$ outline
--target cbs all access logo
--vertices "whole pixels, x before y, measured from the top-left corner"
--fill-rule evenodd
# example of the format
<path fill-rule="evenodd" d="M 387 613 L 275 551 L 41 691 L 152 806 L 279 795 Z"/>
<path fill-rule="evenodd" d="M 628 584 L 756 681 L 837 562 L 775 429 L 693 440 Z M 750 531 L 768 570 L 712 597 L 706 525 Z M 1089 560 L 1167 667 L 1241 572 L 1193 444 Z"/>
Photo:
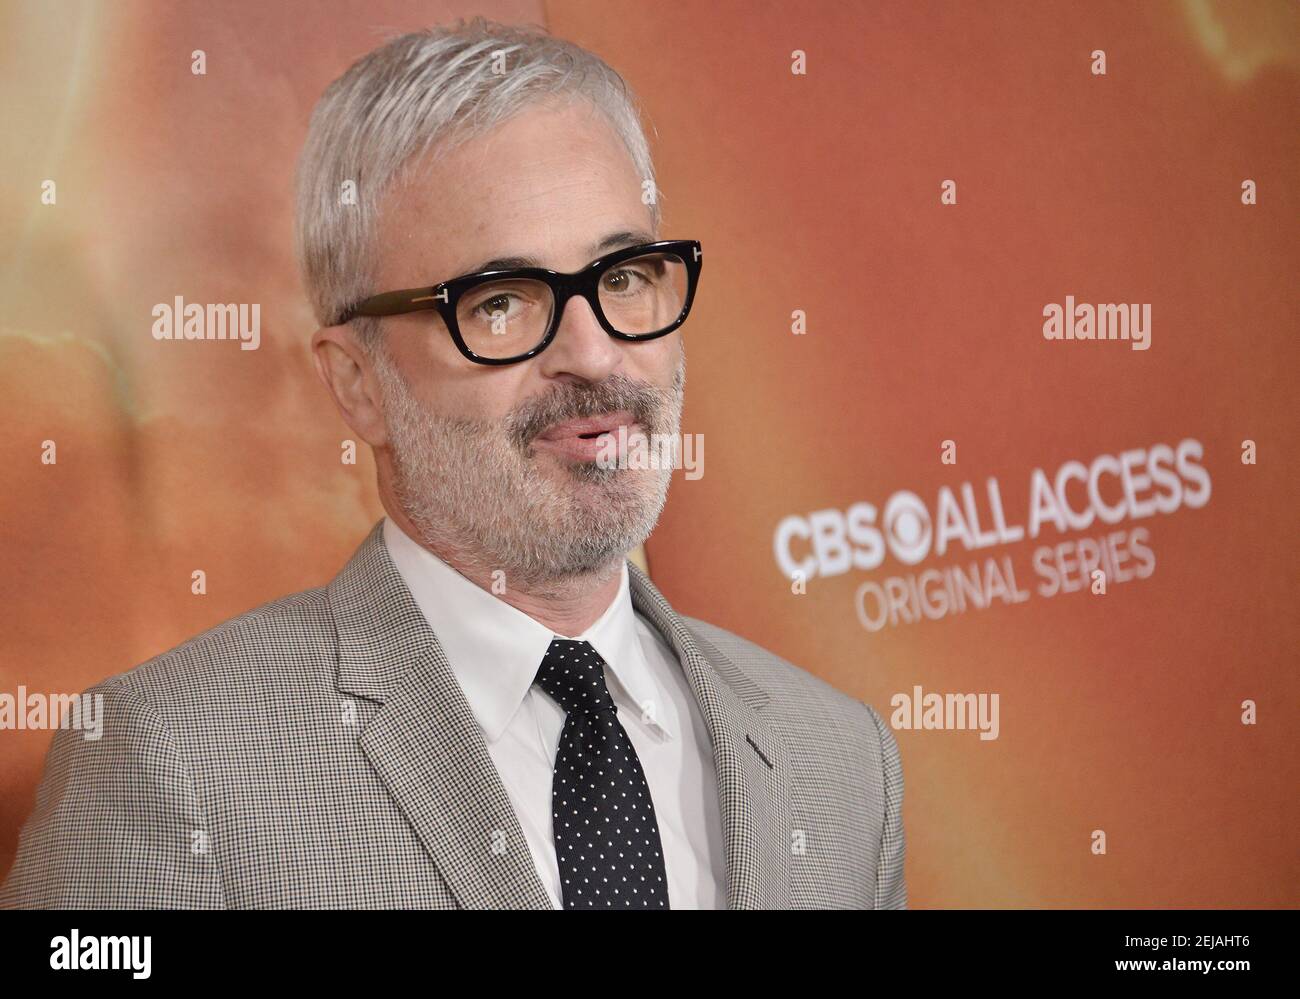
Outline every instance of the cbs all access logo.
<path fill-rule="evenodd" d="M 895 570 L 863 581 L 854 593 L 855 610 L 862 627 L 872 631 L 979 610 L 1085 590 L 1104 595 L 1108 584 L 1148 578 L 1157 564 L 1147 527 L 1133 522 L 1207 504 L 1212 487 L 1199 440 L 1184 439 L 1175 446 L 1164 444 L 1097 456 L 1090 461 L 1068 460 L 1052 471 L 1034 467 L 1023 490 L 1028 510 L 1024 523 L 1011 522 L 1003 506 L 1003 488 L 995 477 L 987 478 L 981 498 L 972 482 L 939 488 L 932 508 L 912 490 L 893 492 L 882 509 L 870 502 L 783 518 L 774 532 L 774 556 L 794 592 L 806 592 L 807 581 L 858 571 Z M 959 560 L 955 556 L 1041 538 L 1046 542 L 1033 550 L 1027 567 L 1005 553 Z M 953 559 L 946 564 L 908 571 L 930 557 Z"/>

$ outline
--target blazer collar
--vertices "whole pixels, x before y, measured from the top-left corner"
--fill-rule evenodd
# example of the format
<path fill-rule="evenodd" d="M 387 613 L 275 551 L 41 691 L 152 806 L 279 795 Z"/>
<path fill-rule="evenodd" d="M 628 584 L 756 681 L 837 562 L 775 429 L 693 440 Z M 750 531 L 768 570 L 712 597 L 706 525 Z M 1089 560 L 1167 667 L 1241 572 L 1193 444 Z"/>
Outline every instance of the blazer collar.
<path fill-rule="evenodd" d="M 445 653 L 390 558 L 382 539 L 382 519 L 326 590 L 338 637 L 339 691 L 384 705 L 360 734 L 361 744 L 463 908 L 552 909 L 511 803 L 488 752 L 484 737 Z M 678 658 L 701 710 L 711 739 L 719 790 L 730 908 L 780 908 L 789 906 L 791 845 L 789 752 L 782 738 L 759 715 L 768 695 L 711 643 L 693 633 L 641 569 L 627 562 L 634 607 L 659 631 Z"/>

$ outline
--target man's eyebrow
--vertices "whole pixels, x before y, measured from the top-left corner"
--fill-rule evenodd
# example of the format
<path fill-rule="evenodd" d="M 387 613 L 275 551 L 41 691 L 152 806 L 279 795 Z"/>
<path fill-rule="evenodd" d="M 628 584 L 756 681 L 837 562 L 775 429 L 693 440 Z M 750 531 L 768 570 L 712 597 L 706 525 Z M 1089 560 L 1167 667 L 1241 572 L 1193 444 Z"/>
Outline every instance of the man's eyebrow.
<path fill-rule="evenodd" d="M 589 257 L 594 259 L 614 250 L 656 241 L 653 235 L 643 230 L 628 230 L 611 233 L 587 248 Z M 468 274 L 492 270 L 502 270 L 520 268 L 539 268 L 544 266 L 537 258 L 525 256 L 495 257 L 460 273 Z"/>

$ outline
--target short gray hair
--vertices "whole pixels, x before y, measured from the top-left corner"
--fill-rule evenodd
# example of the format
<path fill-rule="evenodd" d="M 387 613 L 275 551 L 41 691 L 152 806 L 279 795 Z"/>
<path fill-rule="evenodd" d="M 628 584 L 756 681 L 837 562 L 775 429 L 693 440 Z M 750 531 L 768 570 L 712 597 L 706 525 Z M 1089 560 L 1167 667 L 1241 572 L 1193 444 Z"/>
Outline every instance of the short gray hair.
<path fill-rule="evenodd" d="M 597 56 L 534 25 L 501 25 L 476 16 L 471 22 L 402 35 L 361 58 L 327 88 L 314 110 L 298 166 L 295 237 L 302 278 L 316 318 L 323 327 L 337 324 L 350 304 L 383 289 L 372 289 L 376 221 L 381 200 L 408 165 L 427 152 L 436 157 L 475 136 L 483 135 L 521 111 L 553 99 L 586 99 L 603 113 L 628 150 L 643 185 L 648 180 L 654 197 L 649 205 L 656 229 L 662 220 L 653 166 L 636 99 L 622 77 Z M 372 347 L 378 320 L 357 323 L 363 344 Z M 355 189 L 355 203 L 344 202 L 344 191 Z"/>

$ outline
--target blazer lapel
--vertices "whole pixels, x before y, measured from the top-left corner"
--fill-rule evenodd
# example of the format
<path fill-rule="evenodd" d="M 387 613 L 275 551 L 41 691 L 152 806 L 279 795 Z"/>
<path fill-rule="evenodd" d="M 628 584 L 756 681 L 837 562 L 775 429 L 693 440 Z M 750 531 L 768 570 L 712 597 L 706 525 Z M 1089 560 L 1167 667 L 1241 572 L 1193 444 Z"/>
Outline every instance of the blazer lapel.
<path fill-rule="evenodd" d="M 362 747 L 410 822 L 461 906 L 469 908 L 553 909 L 511 803 L 490 756 L 478 724 L 441 647 L 390 558 L 382 540 L 382 520 L 326 591 L 338 632 L 340 690 L 384 705 L 360 734 Z"/>
<path fill-rule="evenodd" d="M 678 657 L 703 715 L 712 743 L 723 825 L 729 909 L 789 908 L 790 902 L 791 819 L 789 753 L 784 741 L 762 718 L 759 710 L 768 700 L 765 693 L 729 659 L 709 643 L 699 642 L 638 565 L 627 562 L 634 606 L 658 629 Z"/>
<path fill-rule="evenodd" d="M 511 803 L 490 756 L 478 724 L 441 646 L 382 544 L 382 519 L 326 591 L 339 637 L 339 690 L 383 705 L 361 734 L 362 746 L 461 905 L 466 908 L 553 909 Z M 628 561 L 633 606 L 656 627 L 677 656 L 703 715 L 712 745 L 723 826 L 729 909 L 786 908 L 790 903 L 790 762 L 785 742 L 760 716 L 768 696 L 713 645 L 697 639 L 641 569 Z"/>

